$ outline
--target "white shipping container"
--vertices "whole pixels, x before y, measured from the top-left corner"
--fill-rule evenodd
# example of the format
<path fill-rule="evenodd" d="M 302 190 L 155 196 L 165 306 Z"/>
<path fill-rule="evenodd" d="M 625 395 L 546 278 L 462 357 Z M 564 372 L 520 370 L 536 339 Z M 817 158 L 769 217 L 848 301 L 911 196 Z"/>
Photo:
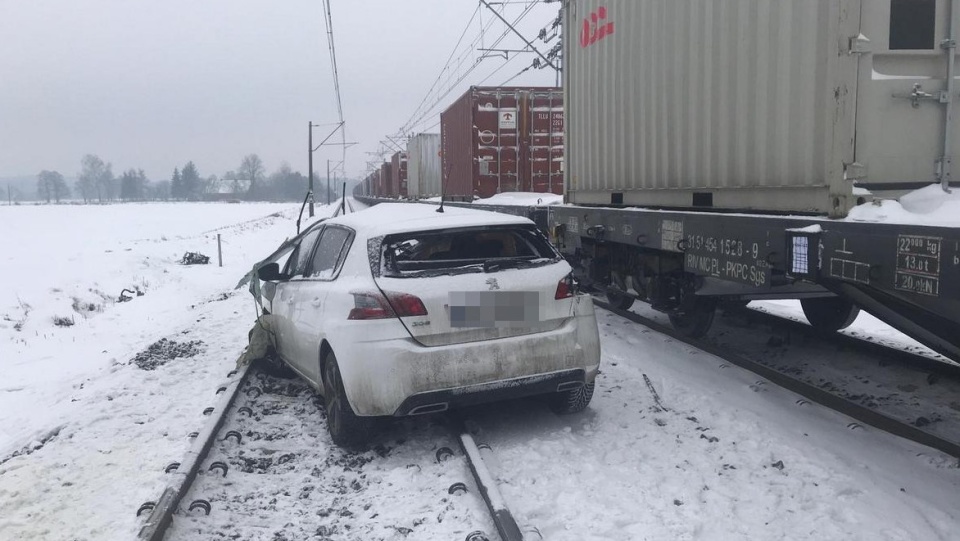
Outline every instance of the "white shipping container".
<path fill-rule="evenodd" d="M 413 199 L 434 197 L 441 194 L 441 168 L 440 145 L 440 134 L 432 133 L 422 133 L 409 138 L 407 146 L 407 182 L 408 196 Z"/>
<path fill-rule="evenodd" d="M 808 212 L 840 217 L 869 194 L 891 196 L 935 182 L 949 181 L 951 156 L 957 153 L 958 141 L 952 105 L 958 98 L 953 71 L 957 14 L 951 12 L 955 0 L 569 0 L 565 11 L 564 78 L 566 114 L 566 194 L 576 204 L 614 204 L 683 208 L 710 208 L 781 212 Z"/>

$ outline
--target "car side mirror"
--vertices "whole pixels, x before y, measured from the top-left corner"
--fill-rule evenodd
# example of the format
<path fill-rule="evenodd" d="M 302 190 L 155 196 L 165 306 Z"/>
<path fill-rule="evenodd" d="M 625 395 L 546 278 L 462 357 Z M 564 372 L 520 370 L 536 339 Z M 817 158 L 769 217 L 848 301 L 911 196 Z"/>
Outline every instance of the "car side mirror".
<path fill-rule="evenodd" d="M 275 262 L 271 262 L 258 268 L 257 274 L 259 279 L 263 281 L 279 281 L 288 278 L 280 272 L 279 264 Z"/>

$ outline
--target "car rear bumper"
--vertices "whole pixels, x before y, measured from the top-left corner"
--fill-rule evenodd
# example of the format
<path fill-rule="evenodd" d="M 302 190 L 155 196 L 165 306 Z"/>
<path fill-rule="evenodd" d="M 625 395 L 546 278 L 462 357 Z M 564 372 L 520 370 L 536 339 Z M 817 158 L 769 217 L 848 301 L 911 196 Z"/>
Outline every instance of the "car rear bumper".
<path fill-rule="evenodd" d="M 366 416 L 385 416 L 427 413 L 422 406 L 447 402 L 449 407 L 477 402 L 558 391 L 557 384 L 591 383 L 597 374 L 600 356 L 599 335 L 591 302 L 557 329 L 547 332 L 490 340 L 441 346 L 424 347 L 408 336 L 384 340 L 354 340 L 346 344 L 334 344 L 347 396 L 356 414 Z"/>
<path fill-rule="evenodd" d="M 524 377 L 484 384 L 419 393 L 407 398 L 394 413 L 395 416 L 415 415 L 440 412 L 449 409 L 502 400 L 506 400 L 579 388 L 585 383 L 585 371 L 581 368 L 546 374 Z"/>

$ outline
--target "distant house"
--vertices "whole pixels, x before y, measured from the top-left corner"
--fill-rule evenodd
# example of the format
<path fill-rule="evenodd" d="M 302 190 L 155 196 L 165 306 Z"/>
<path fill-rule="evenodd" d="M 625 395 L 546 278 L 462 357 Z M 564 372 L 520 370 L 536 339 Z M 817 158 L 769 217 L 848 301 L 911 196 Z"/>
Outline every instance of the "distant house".
<path fill-rule="evenodd" d="M 203 200 L 208 201 L 226 201 L 243 199 L 248 193 L 251 181 L 243 179 L 219 179 L 209 184 L 206 191 L 203 195 Z"/>

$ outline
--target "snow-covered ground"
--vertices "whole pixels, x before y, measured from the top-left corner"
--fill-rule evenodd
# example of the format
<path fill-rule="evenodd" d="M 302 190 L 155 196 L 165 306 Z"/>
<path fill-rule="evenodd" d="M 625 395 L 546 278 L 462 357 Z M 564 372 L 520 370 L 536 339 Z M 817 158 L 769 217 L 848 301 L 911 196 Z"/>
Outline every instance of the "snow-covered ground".
<path fill-rule="evenodd" d="M 163 467 L 180 459 L 189 444 L 186 435 L 204 425 L 203 408 L 215 404 L 215 392 L 244 346 L 254 313 L 247 291 L 232 289 L 252 264 L 293 233 L 297 206 L 176 204 L 96 207 L 0 207 L 0 220 L 9 227 L 0 242 L 0 268 L 9 279 L 0 304 L 0 539 L 104 540 L 133 538 L 143 521 L 134 514 L 141 502 L 156 499 L 164 485 Z M 759 381 L 757 377 L 659 334 L 600 311 L 602 370 L 593 404 L 585 414 L 556 418 L 536 399 L 471 410 L 496 454 L 490 468 L 501 480 L 503 494 L 524 529 L 537 528 L 546 539 L 956 539 L 960 518 L 955 501 L 960 489 L 958 460 L 868 428 L 850 430 L 848 419 Z M 457 503 L 449 515 L 440 506 L 454 472 L 430 466 L 429 451 L 442 444 L 427 417 L 396 424 L 383 434 L 380 448 L 349 461 L 331 447 L 309 392 L 301 388 L 289 393 L 303 415 L 272 415 L 273 426 L 246 426 L 265 435 L 215 450 L 256 461 L 298 443 L 279 440 L 300 432 L 313 439 L 279 479 L 253 465 L 248 473 L 234 470 L 221 482 L 204 477 L 207 496 L 250 494 L 256 527 L 228 532 L 243 539 L 343 538 L 348 539 L 445 539 L 456 530 L 443 517 L 465 524 L 477 516 L 478 504 Z M 213 256 L 213 266 L 183 266 L 176 263 L 187 250 Z M 231 524 L 224 511 L 245 506 L 215 502 L 210 524 Z M 121 289 L 138 287 L 145 294 L 122 304 L 114 302 Z M 659 411 L 643 380 L 646 374 L 667 409 Z M 224 240 L 224 268 L 216 267 L 216 235 Z M 298 474 L 332 466 L 334 476 Z M 52 318 L 70 316 L 74 325 L 58 328 Z M 329 530 L 340 521 L 363 526 L 353 529 Z M 353 479 L 364 489 L 354 499 Z M 297 423 L 287 433 L 282 422 Z"/>
<path fill-rule="evenodd" d="M 244 347 L 254 313 L 252 300 L 244 290 L 233 291 L 240 277 L 287 236 L 293 236 L 299 206 L 287 204 L 136 204 L 101 206 L 0 206 L 0 220 L 7 228 L 0 240 L 0 273 L 8 278 L 0 297 L 0 483 L 0 539 L 129 539 L 138 522 L 131 512 L 144 501 L 155 499 L 162 484 L 162 466 L 179 458 L 188 446 L 187 434 L 203 425 L 202 409 L 215 401 L 214 393 Z M 131 361 L 161 339 L 168 339 L 140 358 L 144 367 L 180 353 L 194 356 L 177 358 L 154 370 L 144 370 Z M 211 265 L 185 266 L 178 263 L 187 250 L 211 256 Z M 222 239 L 224 267 L 217 267 L 217 233 Z M 116 303 L 123 288 L 135 291 L 130 302 Z M 58 327 L 53 318 L 72 323 Z"/>

